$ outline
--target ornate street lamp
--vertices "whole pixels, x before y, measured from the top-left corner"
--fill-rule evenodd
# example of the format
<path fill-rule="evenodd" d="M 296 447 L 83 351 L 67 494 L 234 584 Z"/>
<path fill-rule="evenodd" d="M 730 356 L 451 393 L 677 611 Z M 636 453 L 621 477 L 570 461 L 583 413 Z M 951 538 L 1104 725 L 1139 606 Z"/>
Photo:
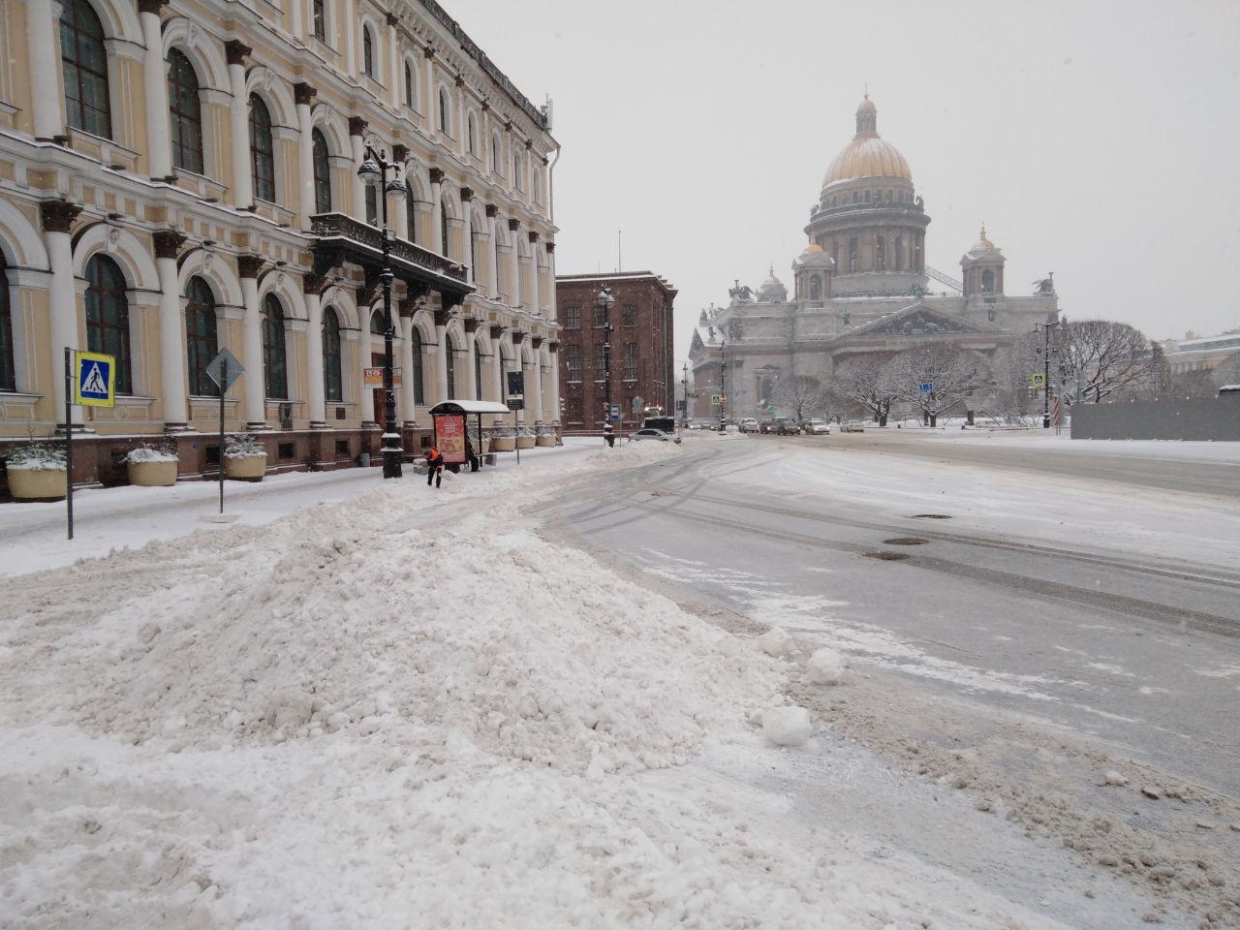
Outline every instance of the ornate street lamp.
<path fill-rule="evenodd" d="M 385 479 L 402 477 L 401 461 L 403 453 L 400 434 L 397 430 L 393 359 L 394 324 L 391 301 L 393 275 L 390 264 L 390 255 L 392 235 L 388 228 L 387 199 L 388 194 L 407 195 L 407 188 L 401 176 L 401 165 L 389 161 L 387 150 L 376 142 L 366 141 L 363 161 L 357 171 L 358 176 L 367 187 L 380 187 L 382 238 L 382 270 L 380 276 L 382 287 L 385 324 L 383 381 L 384 391 L 384 431 L 382 437 L 383 475 Z"/>
<path fill-rule="evenodd" d="M 604 285 L 595 298 L 595 304 L 604 320 L 604 340 L 603 347 L 605 384 L 604 435 L 611 429 L 611 396 L 610 337 L 614 329 L 610 321 L 610 311 L 615 302 L 615 298 L 611 294 L 609 285 Z"/>
<path fill-rule="evenodd" d="M 726 410 L 727 404 L 726 371 L 727 371 L 726 338 L 721 338 L 720 405 L 720 432 L 726 432 L 727 418 Z"/>
<path fill-rule="evenodd" d="M 1059 320 L 1045 323 L 1035 323 L 1035 333 L 1039 327 L 1044 331 L 1044 348 L 1042 352 L 1044 363 L 1043 383 L 1044 405 L 1043 428 L 1048 430 L 1051 424 L 1050 403 L 1051 384 L 1050 377 L 1050 359 L 1052 352 L 1050 337 L 1052 330 L 1059 326 Z"/>
<path fill-rule="evenodd" d="M 682 426 L 687 426 L 689 421 L 688 414 L 688 397 L 687 374 L 687 362 L 684 362 L 682 370 L 683 405 L 682 416 Z"/>

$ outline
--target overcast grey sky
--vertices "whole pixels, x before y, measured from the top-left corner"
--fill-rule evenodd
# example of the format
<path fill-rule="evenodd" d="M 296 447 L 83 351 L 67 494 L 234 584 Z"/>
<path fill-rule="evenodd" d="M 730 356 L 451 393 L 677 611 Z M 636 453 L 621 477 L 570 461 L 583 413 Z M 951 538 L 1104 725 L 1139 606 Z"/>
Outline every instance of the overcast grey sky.
<path fill-rule="evenodd" d="M 733 279 L 757 287 L 771 266 L 790 287 L 790 264 L 806 244 L 804 229 L 830 160 L 853 138 L 855 112 L 866 86 L 878 109 L 878 132 L 904 154 L 932 221 L 927 233 L 927 262 L 955 278 L 984 221 L 990 238 L 1007 256 L 1006 292 L 1031 294 L 1033 281 L 1053 270 L 1061 307 L 1070 318 L 1109 318 L 1131 323 L 1153 338 L 1214 334 L 1240 325 L 1240 0 L 1036 0 L 870 0 L 843 4 L 814 0 L 635 0 L 610 4 L 594 0 L 441 0 L 448 11 L 535 104 L 554 99 L 554 134 L 564 148 L 554 176 L 558 272 L 616 271 L 619 229 L 624 270 L 654 270 L 677 287 L 676 353 L 683 358 L 701 307 L 726 304 Z"/>

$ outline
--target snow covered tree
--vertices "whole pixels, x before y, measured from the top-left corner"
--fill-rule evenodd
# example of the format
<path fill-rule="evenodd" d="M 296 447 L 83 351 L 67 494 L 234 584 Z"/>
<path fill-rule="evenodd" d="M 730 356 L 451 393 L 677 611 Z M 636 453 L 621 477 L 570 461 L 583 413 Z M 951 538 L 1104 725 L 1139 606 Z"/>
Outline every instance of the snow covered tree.
<path fill-rule="evenodd" d="M 929 426 L 936 426 L 938 415 L 960 404 L 980 390 L 988 388 L 991 377 L 989 366 L 979 355 L 948 344 L 927 344 L 910 349 L 895 356 L 884 369 L 881 381 L 896 399 L 908 402 L 920 409 Z M 930 390 L 920 390 L 925 383 L 932 385 Z"/>
<path fill-rule="evenodd" d="M 1064 395 L 1079 402 L 1095 403 L 1122 395 L 1126 391 L 1145 387 L 1159 378 L 1165 365 L 1162 355 L 1140 331 L 1128 324 L 1101 320 L 1084 320 L 1061 324 L 1052 343 L 1052 370 L 1062 374 L 1061 386 Z"/>
<path fill-rule="evenodd" d="M 796 376 L 795 378 L 780 382 L 775 392 L 775 400 L 780 407 L 791 410 L 794 418 L 799 422 L 822 411 L 826 401 L 826 393 L 818 380 L 808 376 Z"/>
<path fill-rule="evenodd" d="M 871 414 L 880 426 L 886 425 L 894 395 L 883 381 L 882 376 L 884 368 L 890 359 L 890 355 L 869 354 L 855 358 L 843 364 L 836 372 L 831 385 L 831 391 L 840 398 L 858 404 Z"/>

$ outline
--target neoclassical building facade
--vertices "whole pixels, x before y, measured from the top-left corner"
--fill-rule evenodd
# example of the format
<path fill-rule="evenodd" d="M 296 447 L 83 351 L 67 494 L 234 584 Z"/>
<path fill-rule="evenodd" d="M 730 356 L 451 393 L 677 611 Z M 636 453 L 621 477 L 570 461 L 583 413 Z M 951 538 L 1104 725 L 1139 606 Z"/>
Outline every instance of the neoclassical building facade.
<path fill-rule="evenodd" d="M 689 349 L 697 402 L 690 404 L 690 416 L 719 415 L 706 399 L 723 394 L 729 418 L 791 413 L 780 392 L 789 383 L 826 387 L 839 367 L 859 355 L 880 354 L 885 356 L 927 343 L 949 343 L 974 352 L 993 366 L 1016 340 L 1057 315 L 1057 299 L 1050 274 L 1030 297 L 1006 294 L 1004 276 L 1006 258 L 982 230 L 977 243 L 962 256 L 960 281 L 926 266 L 925 237 L 930 220 L 903 155 L 877 132 L 877 106 L 867 96 L 857 109 L 855 138 L 831 161 L 805 231 L 808 246 L 792 263 L 793 292 L 771 272 L 757 292 L 736 282 L 726 307 L 703 309 Z M 947 288 L 936 294 L 930 287 Z"/>
<path fill-rule="evenodd" d="M 118 461 L 129 447 L 155 436 L 177 446 L 182 478 L 216 472 L 219 395 L 206 366 L 225 347 L 242 363 L 246 374 L 225 396 L 226 427 L 257 434 L 274 469 L 335 468 L 379 449 L 385 397 L 373 370 L 383 364 L 386 321 L 379 285 L 385 224 L 390 234 L 397 415 L 404 450 L 416 451 L 430 435 L 429 407 L 448 398 L 502 401 L 505 371 L 524 370 L 527 397 L 516 427 L 509 416 L 487 428 L 549 434 L 558 428 L 559 392 L 551 183 L 558 144 L 550 133 L 549 107 L 533 106 L 435 0 L 289 0 L 8 0 L 0 6 L 0 443 L 75 430 L 76 482 L 124 480 Z M 114 408 L 74 408 L 65 424 L 64 347 L 109 353 L 117 357 L 117 401 Z M 363 184 L 357 172 L 369 145 L 391 164 L 389 191 Z"/>

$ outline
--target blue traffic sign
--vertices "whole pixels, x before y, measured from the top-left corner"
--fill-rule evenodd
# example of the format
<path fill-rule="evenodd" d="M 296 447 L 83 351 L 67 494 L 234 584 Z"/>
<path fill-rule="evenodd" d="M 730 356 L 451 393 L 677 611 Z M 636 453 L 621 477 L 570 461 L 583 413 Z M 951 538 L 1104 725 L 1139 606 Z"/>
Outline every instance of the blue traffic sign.
<path fill-rule="evenodd" d="M 114 406 L 115 386 L 115 357 L 106 354 L 86 352 L 75 352 L 74 404 L 85 406 L 98 406 L 109 407 Z"/>
<path fill-rule="evenodd" d="M 923 393 L 928 393 L 934 390 L 934 386 L 933 382 L 920 382 L 919 385 L 919 391 Z"/>

